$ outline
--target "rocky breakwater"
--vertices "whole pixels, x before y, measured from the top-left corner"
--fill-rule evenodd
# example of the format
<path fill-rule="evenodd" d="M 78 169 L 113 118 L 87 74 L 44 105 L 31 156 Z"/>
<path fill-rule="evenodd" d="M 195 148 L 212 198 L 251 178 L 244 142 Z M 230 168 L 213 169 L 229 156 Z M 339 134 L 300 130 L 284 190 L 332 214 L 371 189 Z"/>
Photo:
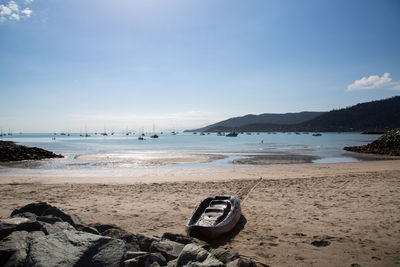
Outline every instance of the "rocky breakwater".
<path fill-rule="evenodd" d="M 23 160 L 38 160 L 52 158 L 62 158 L 63 156 L 54 153 L 40 148 L 34 147 L 29 147 L 21 145 L 18 145 L 13 142 L 9 141 L 0 141 L 0 162 L 20 161 Z"/>
<path fill-rule="evenodd" d="M 234 267 L 261 266 L 248 258 L 243 258 L 233 250 L 220 248 L 213 249 L 205 242 L 191 237 L 169 233 L 162 234 L 162 238 L 141 233 L 132 234 L 114 225 L 100 224 L 87 225 L 76 215 L 63 213 L 60 209 L 43 202 L 29 204 L 12 212 L 10 218 L 0 220 L 0 266 L 123 266 L 127 267 L 148 266 L 154 267 L 159 266 L 169 266 L 190 267 L 194 266 L 213 267 L 220 267 L 225 266 Z"/>
<path fill-rule="evenodd" d="M 362 146 L 344 147 L 345 150 L 350 151 L 362 153 L 366 153 L 381 154 L 393 156 L 400 156 L 400 128 L 393 130 L 389 131 L 384 134 L 378 139 L 367 145 Z"/>

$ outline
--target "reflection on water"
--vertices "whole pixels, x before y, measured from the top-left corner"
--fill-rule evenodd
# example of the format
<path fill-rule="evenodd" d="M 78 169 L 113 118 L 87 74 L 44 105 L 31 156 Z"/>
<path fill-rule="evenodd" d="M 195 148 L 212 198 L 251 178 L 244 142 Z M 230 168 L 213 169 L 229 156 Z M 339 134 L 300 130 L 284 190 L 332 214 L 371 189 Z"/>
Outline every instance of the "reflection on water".
<path fill-rule="evenodd" d="M 251 135 L 241 134 L 237 137 L 231 138 L 212 134 L 203 136 L 186 133 L 178 135 L 164 134 L 157 139 L 147 138 L 141 142 L 134 136 L 127 136 L 122 134 L 110 136 L 94 136 L 87 138 L 74 134 L 70 136 L 58 136 L 53 140 L 54 134 L 25 134 L 2 137 L 3 140 L 10 140 L 24 145 L 40 147 L 65 156 L 65 158 L 39 161 L 26 161 L 15 163 L 4 163 L 0 165 L 0 173 L 14 172 L 18 169 L 66 170 L 80 170 L 120 168 L 144 168 L 176 166 L 218 167 L 231 166 L 235 164 L 283 164 L 312 162 L 319 163 L 353 162 L 361 160 L 354 154 L 342 151 L 344 146 L 363 145 L 376 139 L 380 136 L 363 135 L 356 133 L 325 133 L 321 136 L 317 137 L 307 134 L 296 135 L 283 133 L 273 134 L 261 133 L 257 135 Z"/>

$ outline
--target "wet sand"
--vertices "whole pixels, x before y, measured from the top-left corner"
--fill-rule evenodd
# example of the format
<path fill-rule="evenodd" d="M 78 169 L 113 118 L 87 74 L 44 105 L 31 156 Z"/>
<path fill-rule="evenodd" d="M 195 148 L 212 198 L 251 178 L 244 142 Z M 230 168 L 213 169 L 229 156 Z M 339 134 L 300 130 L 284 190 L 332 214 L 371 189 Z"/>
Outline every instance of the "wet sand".
<path fill-rule="evenodd" d="M 184 226 L 194 209 L 203 198 L 210 195 L 223 194 L 239 195 L 242 200 L 242 212 L 247 221 L 242 230 L 229 239 L 221 240 L 218 245 L 235 248 L 240 254 L 252 257 L 271 266 L 352 266 L 400 266 L 400 164 L 398 160 L 350 163 L 285 165 L 275 166 L 235 166 L 228 168 L 152 168 L 123 173 L 119 177 L 109 174 L 102 176 L 55 175 L 50 172 L 46 175 L 14 176 L 0 174 L 0 217 L 8 217 L 13 209 L 34 201 L 46 201 L 68 212 L 75 213 L 88 223 L 95 222 L 114 223 L 131 232 L 145 232 L 157 235 L 168 232 L 184 234 Z"/>
<path fill-rule="evenodd" d="M 312 161 L 317 159 L 319 158 L 314 156 L 308 155 L 286 154 L 274 154 L 272 155 L 252 155 L 235 160 L 233 160 L 232 164 L 237 164 L 260 165 L 283 164 L 295 164 L 308 163 L 312 163 Z"/>

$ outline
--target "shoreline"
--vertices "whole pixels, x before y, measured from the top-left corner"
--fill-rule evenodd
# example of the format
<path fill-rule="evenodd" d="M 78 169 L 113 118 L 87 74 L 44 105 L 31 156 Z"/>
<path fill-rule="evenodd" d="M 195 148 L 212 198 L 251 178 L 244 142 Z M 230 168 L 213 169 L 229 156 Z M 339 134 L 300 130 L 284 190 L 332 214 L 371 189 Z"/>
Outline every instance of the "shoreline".
<path fill-rule="evenodd" d="M 354 263 L 363 266 L 395 266 L 400 264 L 400 246 L 397 242 L 400 238 L 400 165 L 398 160 L 370 161 L 351 163 L 260 166 L 246 166 L 230 168 L 213 168 L 200 170 L 199 168 L 169 168 L 169 171 L 148 171 L 131 173 L 130 176 L 76 177 L 62 176 L 24 177 L 0 175 L 0 190 L 2 197 L 0 204 L 0 218 L 7 218 L 13 209 L 35 201 L 45 201 L 62 209 L 69 213 L 75 213 L 87 223 L 103 222 L 115 224 L 131 232 L 146 232 L 152 235 L 160 235 L 165 232 L 184 234 L 185 224 L 196 207 L 204 197 L 211 195 L 230 194 L 239 195 L 245 200 L 242 204 L 242 212 L 247 221 L 242 230 L 230 240 L 225 240 L 218 244 L 223 247 L 232 248 L 240 253 L 272 266 L 349 266 Z M 254 189 L 249 190 L 259 181 L 260 176 L 264 178 Z"/>
<path fill-rule="evenodd" d="M 227 167 L 200 167 L 178 166 L 139 168 L 114 168 L 95 170 L 89 170 L 73 169 L 69 170 L 45 169 L 15 169 L 15 173 L 11 174 L 8 172 L 2 173 L 0 167 L 0 184 L 15 183 L 32 183 L 55 184 L 69 183 L 86 184 L 90 183 L 125 184 L 148 183 L 189 182 L 216 182 L 221 181 L 257 179 L 261 177 L 264 179 L 287 179 L 306 178 L 347 174 L 355 174 L 369 172 L 375 172 L 396 170 L 400 170 L 400 160 L 394 159 L 389 160 L 376 160 L 355 162 L 335 163 L 280 164 L 259 166 L 260 165 L 234 165 Z"/>

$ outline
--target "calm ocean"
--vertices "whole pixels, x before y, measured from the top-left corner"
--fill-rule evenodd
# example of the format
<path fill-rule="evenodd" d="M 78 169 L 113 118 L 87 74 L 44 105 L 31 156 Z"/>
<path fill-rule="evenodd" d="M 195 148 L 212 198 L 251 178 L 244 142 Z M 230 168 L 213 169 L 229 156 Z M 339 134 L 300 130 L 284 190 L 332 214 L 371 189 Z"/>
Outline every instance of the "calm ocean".
<path fill-rule="evenodd" d="M 88 137 L 80 137 L 78 133 L 67 136 L 48 134 L 15 134 L 11 136 L 3 136 L 0 140 L 10 140 L 24 145 L 35 146 L 67 156 L 63 159 L 46 160 L 39 163 L 26 163 L 0 167 L 3 173 L 19 169 L 40 169 L 44 170 L 65 169 L 73 169 L 77 170 L 111 168 L 154 168 L 155 166 L 164 168 L 172 165 L 176 167 L 195 166 L 199 167 L 216 166 L 224 167 L 233 165 L 233 160 L 256 155 L 284 155 L 290 154 L 314 156 L 313 163 L 331 163 L 359 161 L 354 153 L 343 151 L 344 146 L 364 145 L 378 138 L 378 135 L 363 135 L 359 133 L 322 133 L 322 136 L 314 136 L 310 133 L 280 133 L 240 134 L 236 137 L 219 136 L 214 133 L 207 135 L 184 133 L 173 135 L 169 133 L 159 134 L 159 138 L 155 139 L 146 136 L 144 140 L 138 140 L 138 135 L 116 134 L 110 136 L 92 135 Z M 204 156 L 214 156 L 205 161 Z M 188 157 L 192 159 L 185 161 L 180 159 Z M 167 160 L 159 164 L 159 160 Z M 203 156 L 202 160 L 196 159 Z"/>

